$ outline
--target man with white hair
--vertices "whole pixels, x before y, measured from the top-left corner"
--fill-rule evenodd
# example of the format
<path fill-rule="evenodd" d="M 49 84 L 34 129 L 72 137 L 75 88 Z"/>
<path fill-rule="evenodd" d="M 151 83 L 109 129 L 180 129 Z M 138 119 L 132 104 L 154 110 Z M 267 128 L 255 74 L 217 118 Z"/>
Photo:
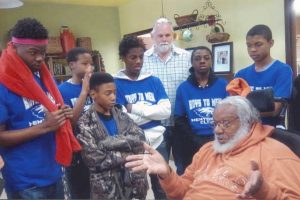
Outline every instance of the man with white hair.
<path fill-rule="evenodd" d="M 142 72 L 150 72 L 161 80 L 171 103 L 171 115 L 170 119 L 162 121 L 162 125 L 167 128 L 164 134 L 164 140 L 157 149 L 163 156 L 166 161 L 168 162 L 171 145 L 172 147 L 172 152 L 177 170 L 178 175 L 183 173 L 182 152 L 183 139 L 181 134 L 176 134 L 174 127 L 174 111 L 176 94 L 176 90 L 180 83 L 181 83 L 187 79 L 189 75 L 189 68 L 191 67 L 190 60 L 190 53 L 183 49 L 177 47 L 173 44 L 174 40 L 174 32 L 172 24 L 167 18 L 158 18 L 155 23 L 151 35 L 153 43 L 152 47 L 144 53 L 144 60 Z M 165 195 L 159 184 L 159 182 L 156 176 L 151 179 L 152 189 L 156 200 L 157 199 L 165 199 Z"/>
<path fill-rule="evenodd" d="M 145 149 L 149 154 L 128 156 L 126 166 L 135 171 L 145 170 L 149 173 L 156 174 L 160 177 L 160 182 L 170 199 L 250 199 L 300 199 L 300 192 L 299 188 L 300 182 L 300 159 L 285 145 L 269 137 L 275 129 L 270 126 L 261 124 L 258 112 L 246 98 L 238 96 L 232 96 L 219 101 L 213 113 L 215 140 L 204 145 L 195 155 L 192 163 L 186 170 L 182 176 L 178 176 L 168 165 L 155 150 L 145 144 Z"/>

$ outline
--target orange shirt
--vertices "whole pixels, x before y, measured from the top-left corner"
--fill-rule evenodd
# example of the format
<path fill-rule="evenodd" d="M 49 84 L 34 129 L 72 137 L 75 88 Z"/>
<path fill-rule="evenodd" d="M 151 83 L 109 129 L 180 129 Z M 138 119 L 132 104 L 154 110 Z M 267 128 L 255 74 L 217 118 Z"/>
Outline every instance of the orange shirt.
<path fill-rule="evenodd" d="M 184 174 L 180 177 L 172 171 L 170 176 L 163 180 L 160 180 L 162 186 L 170 199 L 197 199 L 202 200 L 216 199 L 229 200 L 236 199 L 237 194 L 242 192 L 247 181 L 251 170 L 250 160 L 253 160 L 257 162 L 264 179 L 264 183 L 259 192 L 256 194 L 254 199 L 300 199 L 300 159 L 285 145 L 273 139 L 268 137 L 273 132 L 273 127 L 264 125 L 257 123 L 252 128 L 247 136 L 231 150 L 223 154 L 214 152 L 211 142 L 202 147 L 195 155 L 192 163 L 186 170 Z"/>

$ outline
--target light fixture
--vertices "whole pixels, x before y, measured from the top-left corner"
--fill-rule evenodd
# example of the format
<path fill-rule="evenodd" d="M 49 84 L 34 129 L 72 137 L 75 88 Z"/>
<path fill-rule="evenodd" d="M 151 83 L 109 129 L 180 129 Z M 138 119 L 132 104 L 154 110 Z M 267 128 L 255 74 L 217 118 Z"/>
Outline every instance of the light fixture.
<path fill-rule="evenodd" d="M 294 12 L 295 10 L 296 15 L 300 15 L 300 0 L 294 0 L 293 6 L 294 8 Z"/>
<path fill-rule="evenodd" d="M 162 13 L 161 18 L 166 18 L 166 17 L 164 13 L 164 4 L 163 0 L 161 0 L 161 11 Z"/>
<path fill-rule="evenodd" d="M 23 5 L 23 2 L 19 0 L 0 0 L 0 9 L 4 9 L 15 8 L 19 7 Z"/>

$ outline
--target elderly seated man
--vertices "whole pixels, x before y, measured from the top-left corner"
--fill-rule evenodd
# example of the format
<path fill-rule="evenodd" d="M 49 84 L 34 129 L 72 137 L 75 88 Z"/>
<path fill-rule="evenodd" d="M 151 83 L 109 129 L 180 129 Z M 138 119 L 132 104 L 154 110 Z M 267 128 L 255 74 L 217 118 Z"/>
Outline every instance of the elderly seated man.
<path fill-rule="evenodd" d="M 253 106 L 246 98 L 238 96 L 232 96 L 219 101 L 213 113 L 215 140 L 202 147 L 195 155 L 191 164 L 182 176 L 178 176 L 169 166 L 164 160 L 160 154 L 148 145 L 144 144 L 145 149 L 147 153 L 140 155 L 136 155 L 128 156 L 126 166 L 134 171 L 140 171 L 144 170 L 152 174 L 157 174 L 160 178 L 160 183 L 170 199 L 260 199 L 300 199 L 300 159 L 285 145 L 269 137 L 275 129 L 270 126 L 261 124 L 258 111 Z"/>

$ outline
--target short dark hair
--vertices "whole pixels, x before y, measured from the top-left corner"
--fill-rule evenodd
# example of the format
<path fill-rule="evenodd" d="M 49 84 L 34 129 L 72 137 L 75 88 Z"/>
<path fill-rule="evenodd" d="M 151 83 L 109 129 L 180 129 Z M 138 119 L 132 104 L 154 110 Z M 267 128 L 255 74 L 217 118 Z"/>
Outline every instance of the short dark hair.
<path fill-rule="evenodd" d="M 257 25 L 256 25 L 250 29 L 247 33 L 246 38 L 249 36 L 261 35 L 262 36 L 268 41 L 270 41 L 272 38 L 272 33 L 271 29 L 266 25 L 261 24 Z"/>
<path fill-rule="evenodd" d="M 67 62 L 69 63 L 75 61 L 79 60 L 78 59 L 78 55 L 79 55 L 87 53 L 91 54 L 90 53 L 90 51 L 84 48 L 80 47 L 76 47 L 74 48 L 69 51 L 68 50 L 67 57 Z"/>
<path fill-rule="evenodd" d="M 112 83 L 114 82 L 114 78 L 110 74 L 103 72 L 96 72 L 94 73 L 93 73 L 91 77 L 89 82 L 90 90 L 94 90 L 99 86 L 106 83 Z"/>
<path fill-rule="evenodd" d="M 46 28 L 37 20 L 33 18 L 23 18 L 25 19 L 18 20 L 14 27 L 12 28 L 11 35 L 14 37 L 18 38 L 35 39 L 48 39 L 48 32 Z"/>
<path fill-rule="evenodd" d="M 130 49 L 135 48 L 142 48 L 145 52 L 145 45 L 142 39 L 137 37 L 138 36 L 125 36 L 121 41 L 119 44 L 119 54 L 120 58 L 121 58 L 127 55 Z"/>
<path fill-rule="evenodd" d="M 208 51 L 212 59 L 213 59 L 212 51 L 207 47 L 205 46 L 197 46 L 199 47 L 195 47 L 192 52 L 191 57 L 191 63 L 193 61 L 194 55 L 197 50 L 204 50 Z"/>

